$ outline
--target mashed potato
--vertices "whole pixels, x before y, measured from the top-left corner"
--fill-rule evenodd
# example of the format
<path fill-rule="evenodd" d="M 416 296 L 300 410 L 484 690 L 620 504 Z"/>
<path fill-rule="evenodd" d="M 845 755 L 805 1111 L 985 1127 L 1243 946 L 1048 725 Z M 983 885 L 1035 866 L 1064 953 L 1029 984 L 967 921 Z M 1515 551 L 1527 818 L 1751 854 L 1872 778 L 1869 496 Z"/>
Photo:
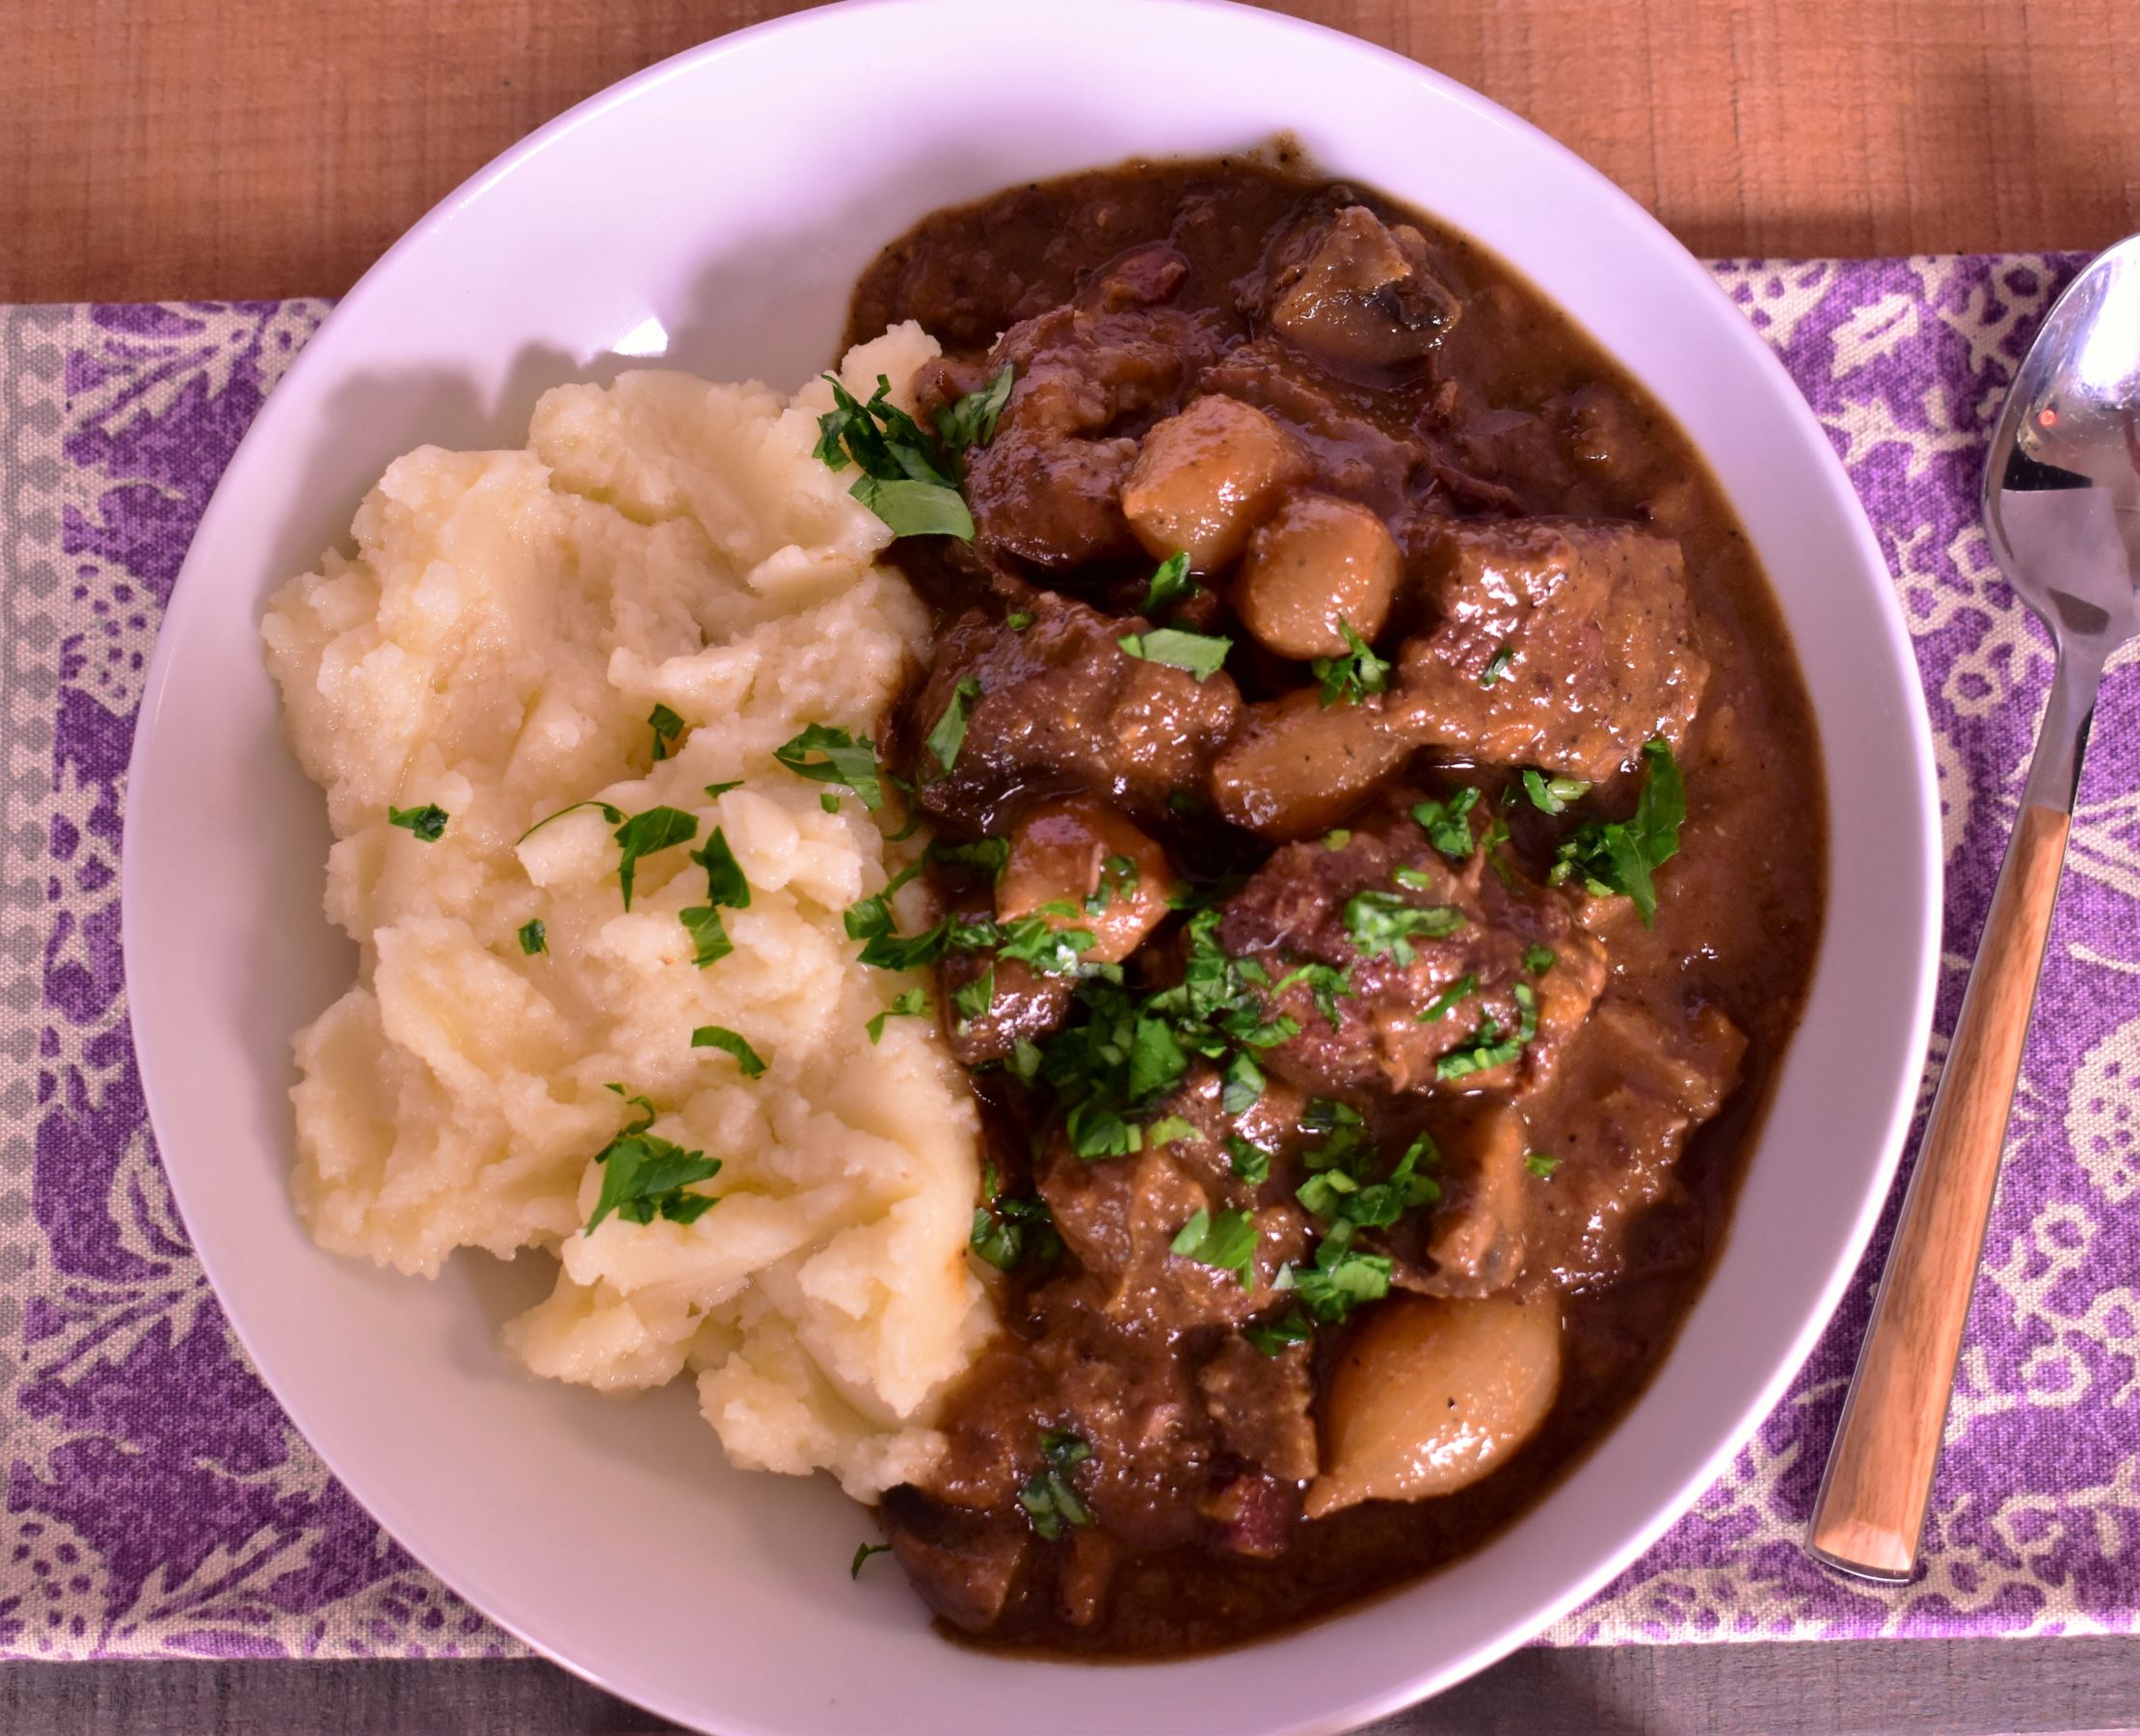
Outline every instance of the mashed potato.
<path fill-rule="evenodd" d="M 931 1408 L 994 1324 L 964 1254 L 977 1183 L 976 1110 L 932 1018 L 891 1015 L 872 1044 L 868 1022 L 923 980 L 860 965 L 843 909 L 887 884 L 886 843 L 863 805 L 782 767 L 771 753 L 813 723 L 873 734 L 926 636 L 925 613 L 897 573 L 874 563 L 890 533 L 813 454 L 823 382 L 788 400 L 766 387 L 641 372 L 544 397 L 522 452 L 414 451 L 391 466 L 355 518 L 355 558 L 332 554 L 275 597 L 262 628 L 297 753 L 330 804 L 327 911 L 361 947 L 358 982 L 298 1039 L 296 1206 L 324 1247 L 431 1276 L 455 1248 L 543 1249 L 560 1261 L 555 1293 L 506 1328 L 507 1348 L 538 1374 L 615 1391 L 656 1386 L 692 1368 L 706 1416 L 736 1463 L 795 1473 L 826 1467 L 862 1499 L 923 1471 L 941 1448 Z M 607 1145 L 636 1115 L 611 1082 L 655 1106 L 651 1135 L 720 1161 L 715 1206 L 685 1221 L 608 1216 L 590 1233 Z M 691 858 L 718 827 L 749 884 L 749 906 L 720 912 L 735 950 L 701 969 L 680 911 L 707 904 L 709 870 Z M 611 820 L 583 802 L 690 813 L 696 838 L 640 859 L 628 912 Z M 880 372 L 902 387 L 936 346 L 910 325 L 850 354 L 842 373 L 865 396 Z M 705 1025 L 738 1032 L 766 1062 L 761 1078 L 690 1037 Z M 450 816 L 435 842 L 388 817 L 432 804 Z M 666 758 L 654 760 L 656 705 L 688 726 Z"/>

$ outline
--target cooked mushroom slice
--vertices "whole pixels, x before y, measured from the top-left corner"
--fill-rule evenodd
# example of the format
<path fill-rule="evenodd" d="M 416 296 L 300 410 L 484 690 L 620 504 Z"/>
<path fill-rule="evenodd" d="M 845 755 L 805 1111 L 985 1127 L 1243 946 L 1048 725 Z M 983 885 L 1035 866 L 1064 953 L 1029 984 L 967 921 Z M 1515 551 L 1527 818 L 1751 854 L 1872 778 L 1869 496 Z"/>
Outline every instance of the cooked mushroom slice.
<path fill-rule="evenodd" d="M 1456 1300 L 1406 1296 L 1380 1304 L 1366 1317 L 1331 1377 L 1327 1393 L 1325 1470 L 1306 1492 L 1305 1512 L 1317 1518 L 1365 1500 L 1407 1501 L 1447 1494 L 1477 1481 L 1506 1462 L 1540 1426 L 1554 1403 L 1562 1367 L 1557 1298 Z"/>
<path fill-rule="evenodd" d="M 1351 648 L 1343 631 L 1348 626 L 1362 642 L 1374 639 L 1385 623 L 1400 580 L 1400 553 L 1381 518 L 1365 506 L 1328 494 L 1300 490 L 1288 496 L 1272 518 L 1254 531 L 1231 600 L 1244 624 L 1269 649 L 1295 659 L 1343 655 Z"/>
<path fill-rule="evenodd" d="M 1090 931 L 1094 944 L 1081 955 L 1091 963 L 1116 963 L 1126 959 L 1165 916 L 1176 880 L 1162 847 L 1110 805 L 1083 795 L 1045 802 L 1027 812 L 1012 828 L 1007 858 L 996 890 L 996 916 L 1003 923 L 1042 911 L 1056 927 Z"/>
<path fill-rule="evenodd" d="M 1306 479 L 1311 466 L 1297 442 L 1265 413 L 1234 399 L 1217 395 L 1201 398 L 1148 432 L 1122 493 L 1122 508 L 1137 540 L 1158 558 L 1186 551 L 1194 571 L 1209 574 L 1227 566 L 1239 556 L 1250 532 L 1287 490 Z"/>

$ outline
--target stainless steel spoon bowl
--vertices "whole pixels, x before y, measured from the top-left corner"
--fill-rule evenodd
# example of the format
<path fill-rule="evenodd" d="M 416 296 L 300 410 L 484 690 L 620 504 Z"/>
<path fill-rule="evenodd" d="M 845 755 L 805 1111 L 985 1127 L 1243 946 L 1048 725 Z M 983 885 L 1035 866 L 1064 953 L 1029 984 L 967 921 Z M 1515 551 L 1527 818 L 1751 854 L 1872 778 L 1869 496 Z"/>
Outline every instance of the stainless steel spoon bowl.
<path fill-rule="evenodd" d="M 1806 1549 L 1819 1562 L 1856 1575 L 1899 1583 L 1913 1575 L 2058 885 L 2093 709 L 2107 658 L 2140 628 L 2140 235 L 2092 260 L 2053 307 L 2021 365 L 1991 445 L 1983 513 L 1995 559 L 2016 593 L 2048 628 L 2057 653 L 2056 674 L 2014 830 L 1809 1529 Z"/>

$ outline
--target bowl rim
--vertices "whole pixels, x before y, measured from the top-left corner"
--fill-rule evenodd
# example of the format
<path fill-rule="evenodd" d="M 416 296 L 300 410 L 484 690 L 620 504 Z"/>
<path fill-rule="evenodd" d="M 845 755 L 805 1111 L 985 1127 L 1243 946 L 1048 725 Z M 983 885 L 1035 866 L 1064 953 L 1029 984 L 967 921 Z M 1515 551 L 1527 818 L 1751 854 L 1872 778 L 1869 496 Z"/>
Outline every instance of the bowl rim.
<path fill-rule="evenodd" d="M 1288 1731 L 1339 1731 L 1409 1706 L 1490 1666 L 1598 1592 L 1653 1545 L 1717 1480 L 1777 1405 L 1829 1325 L 1887 1203 L 1915 1107 L 1921 1064 L 1896 1085 L 1859 1207 L 1817 1296 L 1781 1359 L 1675 1495 L 1581 1573 L 1458 1657 L 1385 1688 L 1353 1695 Z M 200 519 L 166 609 L 167 623 L 183 586 L 201 591 L 195 550 L 236 506 L 225 484 L 253 449 L 269 443 L 297 395 L 289 388 L 329 364 L 321 339 L 372 296 L 407 255 L 512 175 L 595 120 L 668 83 L 759 47 L 767 38 L 839 32 L 847 14 L 899 12 L 945 14 L 986 10 L 1001 0 L 839 0 L 832 4 L 756 23 L 687 48 L 597 92 L 526 135 L 455 187 L 389 246 L 338 301 L 282 376 L 241 439 Z M 1204 15 L 1222 28 L 1246 16 L 1273 35 L 1336 41 L 1482 122 L 1541 147 L 1586 193 L 1651 234 L 1661 268 L 1731 311 L 1729 342 L 1774 387 L 1774 409 L 1812 449 L 1829 509 L 1854 541 L 1868 572 L 1889 574 L 1885 552 L 1839 458 L 1782 362 L 1691 252 L 1632 197 L 1558 140 L 1485 96 L 1409 57 L 1336 29 L 1233 0 L 1086 0 L 1091 12 L 1141 10 Z M 1907 1053 L 1924 1055 L 1939 978 L 1943 870 L 1939 804 L 1930 719 L 1900 603 L 1891 583 L 1871 588 L 1870 600 L 1884 635 L 1878 654 L 1905 670 L 1907 748 L 1916 774 L 1913 828 L 1926 869 L 1918 885 Z M 343 1489 L 424 1568 L 458 1591 L 469 1576 L 445 1572 L 383 1514 L 405 1507 L 386 1488 L 364 1488 L 345 1471 L 336 1451 L 313 1434 L 259 1355 L 246 1324 L 227 1309 L 223 1317 L 270 1394 Z M 502 1597 L 487 1594 L 468 1602 L 535 1651 L 581 1678 L 694 1728 L 706 1715 L 698 1707 L 620 1680 L 536 1635 Z M 125 787 L 136 791 L 176 659 L 177 635 L 160 631 L 143 685 Z M 128 991 L 146 963 L 130 913 L 135 887 L 149 871 L 127 830 L 121 859 L 121 952 Z M 194 1232 L 182 1166 L 164 1169 L 172 1194 L 220 1304 L 222 1287 Z M 139 1070 L 150 1127 L 164 1125 L 156 1069 L 143 1053 Z M 1243 1656 L 1303 1631 L 1291 1628 L 1222 1655 Z M 783 1736 L 776 1727 L 738 1722 L 728 1730 Z M 1310 1629 L 1338 1621 L 1379 1597 L 1318 1619 Z"/>

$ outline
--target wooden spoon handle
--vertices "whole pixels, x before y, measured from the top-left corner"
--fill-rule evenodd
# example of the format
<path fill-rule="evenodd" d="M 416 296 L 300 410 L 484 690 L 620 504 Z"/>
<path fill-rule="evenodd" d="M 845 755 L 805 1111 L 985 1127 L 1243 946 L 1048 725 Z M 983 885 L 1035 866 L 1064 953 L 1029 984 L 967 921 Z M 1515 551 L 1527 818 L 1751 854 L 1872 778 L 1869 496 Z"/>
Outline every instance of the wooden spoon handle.
<path fill-rule="evenodd" d="M 1907 1581 L 1914 1565 L 2069 835 L 2071 815 L 2048 806 L 2027 806 L 2017 824 L 1994 897 L 1809 1529 L 1808 1551 L 1834 1567 L 1875 1579 Z"/>

